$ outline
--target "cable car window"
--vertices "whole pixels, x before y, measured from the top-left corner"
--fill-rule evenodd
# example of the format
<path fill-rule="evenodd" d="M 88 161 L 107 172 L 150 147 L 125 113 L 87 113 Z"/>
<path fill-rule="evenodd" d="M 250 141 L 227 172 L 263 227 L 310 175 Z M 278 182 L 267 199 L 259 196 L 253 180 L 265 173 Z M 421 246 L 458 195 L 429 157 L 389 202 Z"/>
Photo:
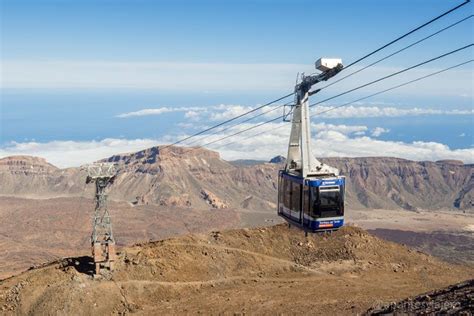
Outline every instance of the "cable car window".
<path fill-rule="evenodd" d="M 279 179 L 279 183 L 278 187 L 279 191 L 278 193 L 279 201 L 280 204 L 284 204 L 284 192 L 283 188 L 284 180 L 282 176 L 280 176 Z"/>
<path fill-rule="evenodd" d="M 294 196 L 293 187 L 293 183 L 292 181 L 288 181 L 288 185 L 287 189 L 289 196 L 289 202 L 288 207 L 291 211 L 293 208 L 293 203 Z"/>
<path fill-rule="evenodd" d="M 344 205 L 345 193 L 345 187 L 343 184 L 340 189 L 340 214 L 338 215 L 344 215 L 344 209 L 345 203 Z"/>
<path fill-rule="evenodd" d="M 320 205 L 319 196 L 319 188 L 317 187 L 311 187 L 311 204 L 310 202 L 311 208 L 311 216 L 316 217 L 320 217 L 320 210 L 319 203 Z"/>
<path fill-rule="evenodd" d="M 286 179 L 282 177 L 281 184 L 281 202 L 286 208 Z"/>
<path fill-rule="evenodd" d="M 303 186 L 303 210 L 305 214 L 309 215 L 309 210 L 310 210 L 309 206 L 310 204 L 310 200 L 309 189 L 307 185 Z"/>
<path fill-rule="evenodd" d="M 291 181 L 287 180 L 289 179 L 284 179 L 284 205 L 285 207 L 290 209 L 291 207 Z"/>
<path fill-rule="evenodd" d="M 290 208 L 294 211 L 298 211 L 299 212 L 301 208 L 301 185 L 297 183 L 293 182 L 292 185 L 292 208 Z"/>
<path fill-rule="evenodd" d="M 321 217 L 325 217 L 338 216 L 342 215 L 340 192 L 338 191 L 328 191 L 320 190 L 319 195 L 320 203 L 319 205 Z"/>
<path fill-rule="evenodd" d="M 339 192 L 337 191 L 328 191 L 330 192 L 324 191 L 320 191 L 320 195 L 321 207 L 324 208 L 330 209 L 331 208 L 339 208 L 340 203 L 339 200 Z"/>
<path fill-rule="evenodd" d="M 326 191 L 316 187 L 312 187 L 312 195 L 311 204 L 313 209 L 312 214 L 313 217 L 318 217 L 325 218 L 323 217 L 343 216 L 343 197 L 338 189 L 338 191 L 330 190 L 332 191 Z"/>

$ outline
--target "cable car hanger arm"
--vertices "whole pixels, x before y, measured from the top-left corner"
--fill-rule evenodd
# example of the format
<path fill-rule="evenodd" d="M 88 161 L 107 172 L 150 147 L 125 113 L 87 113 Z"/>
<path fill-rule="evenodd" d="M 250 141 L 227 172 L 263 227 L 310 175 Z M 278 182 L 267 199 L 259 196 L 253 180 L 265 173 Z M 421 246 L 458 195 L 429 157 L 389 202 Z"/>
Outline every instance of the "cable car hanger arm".
<path fill-rule="evenodd" d="M 332 175 L 337 176 L 339 172 L 337 169 L 324 164 L 317 160 L 312 153 L 311 146 L 311 137 L 308 100 L 309 96 L 309 91 L 317 82 L 325 81 L 332 77 L 341 71 L 343 67 L 341 59 L 320 58 L 316 61 L 315 66 L 318 70 L 322 71 L 320 74 L 307 76 L 303 75 L 301 83 L 295 85 L 295 91 L 296 101 L 293 108 L 292 125 L 288 147 L 287 162 L 285 168 L 286 171 L 296 174 L 304 178 L 310 175 Z"/>
<path fill-rule="evenodd" d="M 307 91 L 311 95 L 318 92 L 320 89 L 310 92 L 311 87 L 319 82 L 326 81 L 337 74 L 344 68 L 340 59 L 333 59 L 321 58 L 315 62 L 315 66 L 317 69 L 322 71 L 322 73 L 314 75 L 307 76 L 303 76 L 302 82 L 296 85 L 295 90 L 300 92 L 304 95 Z"/>

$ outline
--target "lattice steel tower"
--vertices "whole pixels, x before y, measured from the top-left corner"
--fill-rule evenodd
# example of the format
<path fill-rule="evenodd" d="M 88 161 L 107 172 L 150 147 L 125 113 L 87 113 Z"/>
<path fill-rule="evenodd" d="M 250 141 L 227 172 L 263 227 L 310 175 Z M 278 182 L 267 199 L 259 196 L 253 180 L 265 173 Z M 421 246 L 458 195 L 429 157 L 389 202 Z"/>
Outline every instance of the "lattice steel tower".
<path fill-rule="evenodd" d="M 115 242 L 112 230 L 111 218 L 108 210 L 106 188 L 109 184 L 113 182 L 116 172 L 114 165 L 106 163 L 97 163 L 87 167 L 88 174 L 86 183 L 95 183 L 96 190 L 95 193 L 95 209 L 93 221 L 93 228 L 91 237 L 92 253 L 95 266 L 95 274 L 99 274 L 102 268 L 112 271 L 114 267 L 114 262 L 116 259 Z"/>

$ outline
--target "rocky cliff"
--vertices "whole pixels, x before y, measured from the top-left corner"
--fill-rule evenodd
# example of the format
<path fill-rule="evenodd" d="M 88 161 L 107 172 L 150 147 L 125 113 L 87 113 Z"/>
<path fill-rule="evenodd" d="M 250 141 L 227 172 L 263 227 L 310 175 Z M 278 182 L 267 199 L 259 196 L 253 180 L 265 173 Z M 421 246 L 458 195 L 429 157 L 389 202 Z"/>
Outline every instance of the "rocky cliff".
<path fill-rule="evenodd" d="M 278 163 L 266 163 L 251 165 L 236 165 L 222 160 L 217 152 L 199 148 L 171 147 L 167 148 L 153 147 L 136 153 L 116 155 L 103 160 L 116 164 L 118 171 L 117 177 L 110 190 L 111 199 L 127 201 L 134 204 L 154 204 L 170 206 L 208 208 L 237 208 L 270 209 L 275 208 L 278 179 L 278 171 L 282 166 L 282 157 L 272 160 Z M 456 161 L 418 162 L 394 158 L 333 158 L 321 159 L 326 163 L 341 170 L 341 174 L 347 176 L 347 207 L 352 208 L 375 208 L 415 210 L 420 209 L 460 209 L 473 212 L 473 189 L 474 185 L 473 166 Z M 16 156 L 0 159 L 0 195 L 36 197 L 79 196 L 92 194 L 93 187 L 84 185 L 86 174 L 81 168 L 59 169 L 47 163 L 44 159 L 32 157 Z"/>

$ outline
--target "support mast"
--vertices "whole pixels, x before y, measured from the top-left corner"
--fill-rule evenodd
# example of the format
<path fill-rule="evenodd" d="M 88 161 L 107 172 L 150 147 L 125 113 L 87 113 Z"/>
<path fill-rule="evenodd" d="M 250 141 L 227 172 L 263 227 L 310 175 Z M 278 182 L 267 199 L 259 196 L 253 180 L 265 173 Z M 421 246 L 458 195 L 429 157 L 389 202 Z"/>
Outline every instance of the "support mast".
<path fill-rule="evenodd" d="M 304 177 L 311 175 L 326 175 L 337 176 L 339 172 L 337 169 L 324 164 L 317 160 L 312 153 L 311 146 L 311 136 L 309 106 L 309 96 L 318 92 L 320 90 L 310 91 L 311 87 L 316 83 L 327 80 L 342 70 L 343 67 L 340 59 L 325 59 L 321 58 L 316 63 L 316 68 L 323 71 L 320 75 L 302 76 L 302 82 L 295 86 L 295 105 L 293 109 L 292 126 L 288 148 L 287 163 L 285 169 L 288 172 Z"/>
<path fill-rule="evenodd" d="M 113 164 L 103 163 L 99 163 L 87 166 L 88 174 L 86 183 L 95 183 L 95 209 L 93 221 L 93 226 L 91 238 L 92 253 L 95 266 L 95 274 L 99 274 L 102 268 L 112 271 L 114 267 L 114 262 L 116 259 L 115 242 L 112 230 L 111 218 L 108 209 L 107 196 L 106 189 L 109 184 L 113 182 L 116 172 Z"/>

